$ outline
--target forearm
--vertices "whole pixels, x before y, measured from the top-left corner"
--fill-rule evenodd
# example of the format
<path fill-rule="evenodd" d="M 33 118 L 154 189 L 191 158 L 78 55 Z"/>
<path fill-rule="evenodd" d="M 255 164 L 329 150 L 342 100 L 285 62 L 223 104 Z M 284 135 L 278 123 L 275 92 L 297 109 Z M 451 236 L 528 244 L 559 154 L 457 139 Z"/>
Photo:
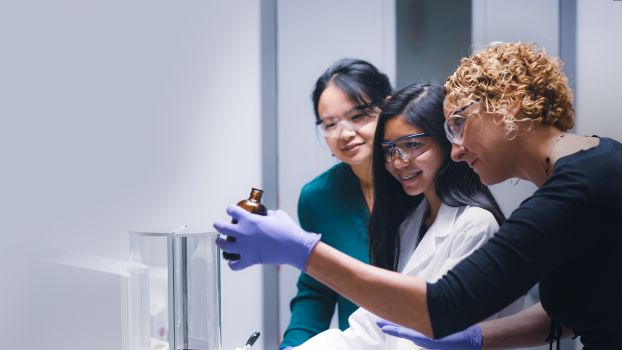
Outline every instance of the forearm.
<path fill-rule="evenodd" d="M 550 319 L 539 302 L 529 308 L 513 315 L 498 319 L 491 320 L 480 323 L 483 339 L 483 349 L 500 349 L 520 347 L 531 347 L 545 344 L 549 333 Z M 562 338 L 567 338 L 572 335 L 572 331 L 564 328 Z"/>
<path fill-rule="evenodd" d="M 426 335 L 432 336 L 432 330 L 427 306 L 426 293 L 426 282 L 415 277 L 405 275 L 368 265 L 346 255 L 327 245 L 319 242 L 313 250 L 309 258 L 306 272 L 353 302 L 378 316 L 417 330 Z"/>

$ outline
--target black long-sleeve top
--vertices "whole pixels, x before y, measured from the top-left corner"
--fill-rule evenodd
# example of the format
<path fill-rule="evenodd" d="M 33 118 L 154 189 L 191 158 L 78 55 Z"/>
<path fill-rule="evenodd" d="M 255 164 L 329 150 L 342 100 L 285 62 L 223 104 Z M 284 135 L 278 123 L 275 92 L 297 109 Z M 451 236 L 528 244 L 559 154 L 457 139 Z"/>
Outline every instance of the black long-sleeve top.
<path fill-rule="evenodd" d="M 488 317 L 527 292 L 535 283 L 539 282 L 541 304 L 551 319 L 578 334 L 586 349 L 622 349 L 622 145 L 614 140 L 601 137 L 598 146 L 558 159 L 551 177 L 515 210 L 493 238 L 435 283 L 427 285 L 427 300 L 434 336 L 438 338 L 459 331 Z"/>

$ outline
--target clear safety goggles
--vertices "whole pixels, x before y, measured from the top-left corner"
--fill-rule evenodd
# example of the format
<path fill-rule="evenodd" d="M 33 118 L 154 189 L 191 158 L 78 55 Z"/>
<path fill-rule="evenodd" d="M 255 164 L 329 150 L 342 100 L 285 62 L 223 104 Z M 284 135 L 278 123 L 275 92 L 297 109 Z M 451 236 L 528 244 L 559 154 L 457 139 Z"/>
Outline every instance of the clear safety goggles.
<path fill-rule="evenodd" d="M 348 111 L 340 118 L 334 118 L 330 117 L 317 120 L 316 123 L 322 135 L 331 138 L 339 137 L 343 129 L 351 131 L 356 131 L 377 118 L 379 111 L 377 104 L 370 103 L 368 104 L 362 104 L 355 107 Z"/>
<path fill-rule="evenodd" d="M 381 146 L 384 158 L 386 162 L 393 162 L 396 158 L 396 154 L 403 162 L 415 158 L 428 150 L 433 142 L 429 134 L 425 133 L 419 133 L 417 134 L 412 134 L 401 137 L 393 141 L 382 141 Z"/>

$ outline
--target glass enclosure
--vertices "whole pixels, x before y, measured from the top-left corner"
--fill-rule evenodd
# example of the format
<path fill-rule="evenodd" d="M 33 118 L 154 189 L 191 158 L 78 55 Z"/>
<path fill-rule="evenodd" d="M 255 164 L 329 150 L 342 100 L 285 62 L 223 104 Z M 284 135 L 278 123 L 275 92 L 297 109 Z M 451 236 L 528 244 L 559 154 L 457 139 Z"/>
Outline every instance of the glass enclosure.
<path fill-rule="evenodd" d="M 149 307 L 150 320 L 148 325 L 141 325 L 144 332 L 149 332 L 152 350 L 168 349 L 183 350 L 187 349 L 206 350 L 221 350 L 220 286 L 219 251 L 214 242 L 218 233 L 205 230 L 193 230 L 184 225 L 180 227 L 165 227 L 135 230 L 130 231 L 130 260 L 147 265 L 149 273 L 149 300 L 142 301 L 144 305 Z"/>

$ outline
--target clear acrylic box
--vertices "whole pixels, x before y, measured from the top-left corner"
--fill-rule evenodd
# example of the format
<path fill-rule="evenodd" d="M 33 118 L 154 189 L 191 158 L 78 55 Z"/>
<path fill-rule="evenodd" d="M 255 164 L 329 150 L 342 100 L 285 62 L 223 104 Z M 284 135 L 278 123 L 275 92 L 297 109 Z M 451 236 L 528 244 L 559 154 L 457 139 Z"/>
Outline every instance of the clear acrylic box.
<path fill-rule="evenodd" d="M 149 308 L 149 325 L 142 325 L 142 330 L 150 334 L 152 350 L 184 350 L 188 349 L 205 350 L 221 350 L 220 270 L 219 251 L 214 242 L 218 234 L 207 230 L 190 229 L 186 226 L 179 227 L 164 227 L 134 230 L 130 231 L 130 261 L 143 264 L 148 267 L 149 281 L 148 301 L 143 301 Z"/>

